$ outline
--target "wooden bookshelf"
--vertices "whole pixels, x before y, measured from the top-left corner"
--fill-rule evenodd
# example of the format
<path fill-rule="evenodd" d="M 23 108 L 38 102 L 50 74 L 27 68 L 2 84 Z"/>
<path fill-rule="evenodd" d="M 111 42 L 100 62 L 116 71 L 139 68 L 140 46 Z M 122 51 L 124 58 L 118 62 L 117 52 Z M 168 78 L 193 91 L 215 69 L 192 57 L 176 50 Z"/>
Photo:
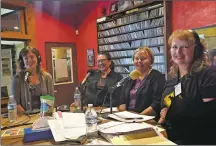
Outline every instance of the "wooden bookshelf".
<path fill-rule="evenodd" d="M 126 9 L 97 19 L 97 28 L 98 36 L 97 34 L 98 46 L 98 52 L 109 52 L 112 58 L 115 65 L 115 71 L 121 73 L 124 77 L 130 72 L 135 69 L 133 65 L 132 59 L 133 51 L 141 46 L 147 46 L 151 48 L 154 54 L 155 63 L 153 64 L 153 68 L 161 72 L 167 76 L 169 64 L 167 63 L 169 59 L 167 48 L 168 37 L 170 36 L 172 28 L 171 27 L 171 19 L 172 1 L 151 1 L 153 2 L 148 2 L 132 7 Z"/>

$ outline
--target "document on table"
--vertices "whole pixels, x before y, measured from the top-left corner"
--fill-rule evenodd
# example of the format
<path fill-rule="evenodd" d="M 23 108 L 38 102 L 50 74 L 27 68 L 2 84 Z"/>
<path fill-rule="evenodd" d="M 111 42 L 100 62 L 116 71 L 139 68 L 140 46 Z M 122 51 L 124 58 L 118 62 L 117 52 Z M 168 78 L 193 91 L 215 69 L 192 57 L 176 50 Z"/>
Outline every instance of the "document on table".
<path fill-rule="evenodd" d="M 154 116 L 141 115 L 133 113 L 126 111 L 122 112 L 120 112 L 112 114 L 109 114 L 108 117 L 115 119 L 122 122 L 142 122 L 150 120 L 154 118 Z"/>
<path fill-rule="evenodd" d="M 105 134 L 119 135 L 120 134 L 130 133 L 140 131 L 148 131 L 153 129 L 151 125 L 144 123 L 128 123 L 112 121 L 104 124 L 99 125 L 98 128 L 99 131 Z"/>
<path fill-rule="evenodd" d="M 97 110 L 97 113 L 101 113 L 99 112 L 104 113 L 109 113 L 110 112 L 110 108 L 105 108 L 101 111 L 102 110 Z M 118 108 L 117 107 L 113 107 L 112 110 L 114 112 L 118 112 Z"/>
<path fill-rule="evenodd" d="M 63 120 L 64 129 L 63 130 L 59 124 L 58 120 L 48 120 L 48 123 L 52 132 L 54 138 L 56 142 L 60 141 L 69 140 L 77 139 L 77 138 L 86 134 L 86 129 L 85 114 L 81 113 L 76 113 L 62 112 L 63 117 L 62 121 Z M 70 138 L 68 140 L 65 135 Z"/>

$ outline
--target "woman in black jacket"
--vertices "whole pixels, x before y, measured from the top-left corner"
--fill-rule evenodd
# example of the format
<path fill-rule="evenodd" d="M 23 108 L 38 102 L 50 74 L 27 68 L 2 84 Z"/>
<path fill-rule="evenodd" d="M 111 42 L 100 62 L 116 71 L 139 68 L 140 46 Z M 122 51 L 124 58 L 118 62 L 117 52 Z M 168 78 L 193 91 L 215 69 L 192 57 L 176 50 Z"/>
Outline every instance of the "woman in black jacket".
<path fill-rule="evenodd" d="M 147 115 L 159 115 L 160 109 L 160 105 L 161 97 L 162 95 L 165 82 L 165 78 L 163 74 L 156 70 L 152 69 L 152 66 L 151 66 L 154 62 L 154 57 L 152 51 L 147 47 L 142 47 L 135 50 L 132 60 L 133 58 L 134 66 L 141 72 L 141 76 L 138 79 L 134 80 L 130 79 L 126 81 L 125 82 L 123 88 L 122 86 L 121 101 L 121 105 L 119 106 L 119 110 L 128 110 L 136 112 Z"/>
<path fill-rule="evenodd" d="M 215 145 L 216 143 L 215 133 L 216 129 L 215 123 L 216 123 L 216 75 L 215 71 L 207 65 L 205 60 L 204 55 L 205 48 L 196 32 L 191 30 L 176 30 L 171 35 L 168 42 L 170 47 L 170 51 L 172 60 L 172 63 L 169 74 L 172 78 L 166 82 L 165 88 L 164 92 L 162 96 L 162 104 L 161 117 L 159 121 L 160 124 L 165 124 L 167 134 L 169 139 L 174 142 L 178 144 L 189 145 Z"/>
<path fill-rule="evenodd" d="M 89 104 L 93 104 L 93 106 L 105 106 L 109 107 L 110 103 L 110 95 L 108 91 L 109 87 L 111 87 L 116 84 L 116 83 L 122 79 L 122 76 L 118 73 L 114 72 L 114 64 L 111 59 L 111 56 L 107 53 L 100 53 L 99 55 L 98 53 L 97 62 L 98 70 L 93 73 L 88 80 L 87 84 L 86 85 L 86 90 L 85 94 L 84 103 L 85 105 Z M 112 102 L 112 106 L 119 106 L 120 102 L 120 94 L 121 90 L 120 88 L 116 88 L 113 94 Z"/>

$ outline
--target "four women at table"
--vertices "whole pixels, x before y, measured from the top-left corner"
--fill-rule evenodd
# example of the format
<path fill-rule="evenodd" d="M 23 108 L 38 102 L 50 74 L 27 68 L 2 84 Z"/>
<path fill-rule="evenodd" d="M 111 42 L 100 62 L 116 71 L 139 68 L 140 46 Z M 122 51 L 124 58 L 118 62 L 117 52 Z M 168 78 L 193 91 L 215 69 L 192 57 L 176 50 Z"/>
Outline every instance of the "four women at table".
<path fill-rule="evenodd" d="M 141 47 L 136 50 L 135 51 L 132 58 L 136 69 L 140 71 L 141 74 L 139 78 L 135 80 L 129 79 L 125 81 L 121 92 L 118 88 L 113 94 L 113 106 L 119 106 L 119 110 L 128 110 L 147 115 L 160 115 L 159 123 L 166 123 L 168 138 L 178 144 L 216 144 L 215 136 L 216 110 L 216 92 L 214 91 L 216 88 L 216 74 L 211 68 L 207 67 L 204 56 L 205 48 L 201 42 L 197 33 L 191 30 L 176 30 L 170 37 L 168 43 L 170 46 L 171 59 L 173 63 L 170 69 L 169 75 L 173 78 L 165 82 L 165 76 L 157 70 L 152 69 L 152 65 L 154 62 L 154 56 L 150 48 L 146 47 Z M 18 110 L 26 110 L 28 107 L 28 99 L 26 98 L 26 94 L 31 97 L 32 108 L 39 107 L 40 101 L 38 96 L 45 94 L 53 95 L 53 83 L 50 74 L 41 70 L 40 65 L 41 60 L 40 55 L 37 49 L 28 47 L 21 50 L 19 58 L 21 71 L 14 77 L 13 84 L 13 92 L 18 104 Z M 122 76 L 118 73 L 114 72 L 114 67 L 109 54 L 107 53 L 102 53 L 98 55 L 97 60 L 98 71 L 95 71 L 90 77 L 86 85 L 86 89 L 84 103 L 87 104 L 91 103 L 95 106 L 109 106 L 109 94 L 108 89 L 122 79 Z M 26 83 L 25 81 L 26 69 L 31 73 Z"/>

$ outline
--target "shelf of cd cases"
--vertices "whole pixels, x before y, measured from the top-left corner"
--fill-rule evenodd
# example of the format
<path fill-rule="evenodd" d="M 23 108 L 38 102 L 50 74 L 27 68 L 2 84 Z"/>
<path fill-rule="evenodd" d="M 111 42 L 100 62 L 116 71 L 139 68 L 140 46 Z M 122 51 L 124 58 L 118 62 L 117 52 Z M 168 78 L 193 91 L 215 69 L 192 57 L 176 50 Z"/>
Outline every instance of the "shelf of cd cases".
<path fill-rule="evenodd" d="M 121 28 L 121 27 L 117 29 L 110 29 L 112 30 L 98 32 L 98 38 L 107 38 L 112 36 L 116 36 L 122 34 L 126 34 L 132 32 L 137 32 L 143 30 L 147 30 L 153 28 L 162 27 L 165 25 L 163 24 L 159 25 L 158 25 L 146 27 L 140 28 L 140 26 L 139 26 L 136 28 L 134 28 L 129 25 L 128 25 L 125 27 Z"/>
<path fill-rule="evenodd" d="M 167 69 L 169 64 L 167 64 L 168 60 L 167 45 L 167 39 L 171 32 L 171 23 L 170 19 L 171 17 L 171 13 L 172 1 L 152 1 L 138 6 L 106 16 L 97 20 L 97 24 L 98 52 L 108 52 L 110 55 L 115 66 L 115 71 L 120 73 L 124 76 L 130 72 L 135 69 L 132 58 L 134 51 L 135 50 L 140 47 L 145 46 L 149 47 L 152 51 L 154 56 L 154 63 L 151 68 L 158 70 L 167 76 Z"/>

